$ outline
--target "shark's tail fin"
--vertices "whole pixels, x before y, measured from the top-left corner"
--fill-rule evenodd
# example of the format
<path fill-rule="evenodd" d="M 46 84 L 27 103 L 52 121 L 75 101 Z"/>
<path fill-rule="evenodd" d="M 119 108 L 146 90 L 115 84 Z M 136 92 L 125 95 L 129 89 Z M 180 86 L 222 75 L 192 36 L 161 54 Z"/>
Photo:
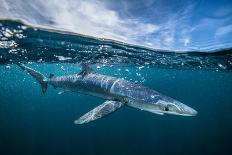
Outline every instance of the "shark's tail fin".
<path fill-rule="evenodd" d="M 33 70 L 33 69 L 26 66 L 22 64 L 18 64 L 18 66 L 22 68 L 24 70 L 25 70 L 32 76 L 41 84 L 42 92 L 45 93 L 47 89 L 47 83 L 46 79 L 47 79 L 44 75 L 37 71 Z"/>

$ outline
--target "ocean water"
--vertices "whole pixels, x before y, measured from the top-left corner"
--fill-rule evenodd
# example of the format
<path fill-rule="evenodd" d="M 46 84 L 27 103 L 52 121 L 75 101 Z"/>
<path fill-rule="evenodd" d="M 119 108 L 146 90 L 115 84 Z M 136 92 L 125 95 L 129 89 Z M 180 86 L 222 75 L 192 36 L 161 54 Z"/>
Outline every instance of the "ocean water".
<path fill-rule="evenodd" d="M 222 49 L 206 53 L 199 51 L 186 52 L 154 50 L 105 39 L 93 38 L 81 35 L 32 27 L 23 24 L 17 21 L 7 20 L 1 20 L 0 26 L 0 154 L 4 155 L 29 154 L 38 155 L 43 154 L 56 155 L 71 154 L 69 155 L 80 154 L 92 155 L 99 154 L 152 154 L 161 155 L 170 154 L 174 155 L 187 154 L 232 154 L 231 146 L 232 116 L 231 112 L 232 106 L 232 54 L 231 49 Z M 197 110 L 199 115 L 192 117 L 188 117 L 169 115 L 158 115 L 135 109 L 126 106 L 108 116 L 90 123 L 76 126 L 73 121 L 103 102 L 103 99 L 83 94 L 72 92 L 59 94 L 59 90 L 49 86 L 47 91 L 44 95 L 35 79 L 19 68 L 16 64 L 23 63 L 47 76 L 51 73 L 57 75 L 66 75 L 78 73 L 82 62 L 88 62 L 98 73 L 127 79 L 149 87 L 161 93 L 176 99 Z"/>

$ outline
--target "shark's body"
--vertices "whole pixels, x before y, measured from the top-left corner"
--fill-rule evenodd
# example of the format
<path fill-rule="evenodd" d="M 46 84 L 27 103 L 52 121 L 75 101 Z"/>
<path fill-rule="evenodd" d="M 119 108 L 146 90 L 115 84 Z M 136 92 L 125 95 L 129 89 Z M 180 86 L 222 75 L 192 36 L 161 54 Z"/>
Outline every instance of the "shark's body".
<path fill-rule="evenodd" d="M 44 93 L 47 88 L 47 84 L 50 84 L 56 88 L 62 88 L 63 91 L 69 91 L 80 92 L 103 98 L 107 100 L 106 102 L 87 113 L 74 122 L 77 124 L 87 123 L 91 121 L 102 117 L 116 110 L 124 105 L 126 105 L 143 110 L 158 114 L 162 114 L 166 113 L 187 116 L 193 116 L 197 114 L 195 110 L 180 102 L 169 97 L 163 95 L 147 87 L 122 79 L 103 75 L 95 73 L 92 69 L 85 65 L 83 66 L 83 70 L 78 74 L 57 77 L 52 75 L 48 78 L 45 77 L 40 73 L 24 65 L 20 64 L 19 66 L 23 69 L 29 72 L 32 76 L 36 78 L 41 85 Z"/>

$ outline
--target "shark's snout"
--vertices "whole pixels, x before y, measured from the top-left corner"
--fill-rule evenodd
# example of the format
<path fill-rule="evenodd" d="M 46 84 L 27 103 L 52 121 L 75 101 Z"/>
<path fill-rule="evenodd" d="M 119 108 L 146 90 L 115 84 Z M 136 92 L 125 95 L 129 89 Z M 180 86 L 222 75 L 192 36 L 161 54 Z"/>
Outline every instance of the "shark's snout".
<path fill-rule="evenodd" d="M 173 103 L 172 104 L 174 108 L 172 109 L 175 114 L 185 116 L 195 116 L 197 115 L 197 111 L 194 109 L 178 101 L 176 101 Z"/>
<path fill-rule="evenodd" d="M 197 111 L 194 109 L 178 101 L 173 99 L 169 99 L 169 101 L 159 101 L 160 106 L 160 110 L 158 110 L 162 113 L 177 115 L 186 116 L 195 116 L 197 115 Z"/>
<path fill-rule="evenodd" d="M 198 112 L 194 109 L 186 105 L 184 105 L 184 107 L 182 107 L 182 112 L 179 114 L 184 116 L 196 116 Z M 182 113 L 182 114 L 181 114 Z"/>

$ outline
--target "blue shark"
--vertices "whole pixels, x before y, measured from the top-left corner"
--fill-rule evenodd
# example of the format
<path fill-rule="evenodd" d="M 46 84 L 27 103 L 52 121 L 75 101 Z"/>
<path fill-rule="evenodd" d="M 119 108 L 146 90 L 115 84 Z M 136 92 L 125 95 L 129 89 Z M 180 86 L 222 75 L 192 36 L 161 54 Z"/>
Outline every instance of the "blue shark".
<path fill-rule="evenodd" d="M 169 114 L 185 116 L 197 116 L 197 111 L 190 107 L 170 97 L 164 95 L 154 90 L 139 84 L 120 78 L 113 77 L 100 74 L 96 73 L 89 65 L 82 64 L 82 71 L 78 74 L 63 76 L 55 76 L 51 73 L 49 77 L 45 77 L 45 76 L 39 72 L 23 64 L 18 64 L 22 69 L 26 71 L 32 76 L 41 84 L 42 92 L 45 93 L 49 84 L 56 88 L 61 88 L 64 92 L 67 91 L 78 92 L 100 97 L 106 100 L 105 102 L 98 106 L 93 109 L 74 121 L 75 124 L 81 124 L 88 123 L 95 120 L 103 117 L 119 109 L 124 106 L 128 106 L 142 110 L 161 115 L 165 114 Z"/>

